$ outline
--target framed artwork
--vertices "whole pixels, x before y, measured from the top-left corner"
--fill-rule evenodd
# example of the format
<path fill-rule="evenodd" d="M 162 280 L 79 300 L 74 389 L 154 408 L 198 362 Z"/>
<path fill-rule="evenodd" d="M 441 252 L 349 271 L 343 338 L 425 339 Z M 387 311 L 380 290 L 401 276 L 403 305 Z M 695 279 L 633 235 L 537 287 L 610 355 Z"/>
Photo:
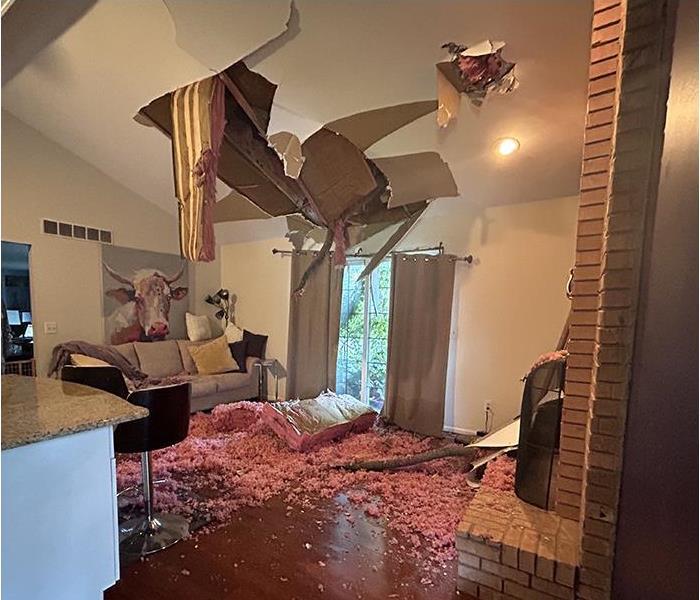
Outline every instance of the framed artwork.
<path fill-rule="evenodd" d="M 189 290 L 189 275 L 188 262 L 178 255 L 105 245 L 102 249 L 101 268 L 102 272 L 103 310 L 106 344 L 118 344 L 136 341 L 159 341 L 165 339 L 181 339 L 186 337 L 185 314 L 188 305 L 186 300 Z"/>

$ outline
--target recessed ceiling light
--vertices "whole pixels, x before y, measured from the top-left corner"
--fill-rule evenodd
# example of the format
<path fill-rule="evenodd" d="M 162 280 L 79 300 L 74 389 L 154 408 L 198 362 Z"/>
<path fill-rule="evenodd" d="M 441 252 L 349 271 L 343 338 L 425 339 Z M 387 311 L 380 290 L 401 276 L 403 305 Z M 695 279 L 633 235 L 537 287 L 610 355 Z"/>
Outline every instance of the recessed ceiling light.
<path fill-rule="evenodd" d="M 506 137 L 498 140 L 496 147 L 498 153 L 503 156 L 507 156 L 512 154 L 519 149 L 520 145 L 519 141 L 515 138 L 511 137 Z"/>

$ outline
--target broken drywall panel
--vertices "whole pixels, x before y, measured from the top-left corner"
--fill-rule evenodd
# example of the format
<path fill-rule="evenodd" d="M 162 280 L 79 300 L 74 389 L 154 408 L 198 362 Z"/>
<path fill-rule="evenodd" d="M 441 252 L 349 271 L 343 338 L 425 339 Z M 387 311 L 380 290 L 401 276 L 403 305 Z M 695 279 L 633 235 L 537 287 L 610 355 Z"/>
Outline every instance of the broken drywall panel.
<path fill-rule="evenodd" d="M 393 249 L 408 233 L 418 220 L 426 208 L 423 208 L 415 213 L 409 218 L 402 222 L 396 230 L 392 234 L 383 246 L 377 251 L 357 278 L 358 281 L 370 274 L 379 264 Z"/>
<path fill-rule="evenodd" d="M 182 49 L 194 57 L 209 69 L 217 72 L 224 69 L 233 62 L 250 55 L 268 43 L 274 43 L 276 39 L 287 31 L 287 24 L 294 9 L 288 0 L 269 0 L 263 3 L 244 0 L 228 0 L 224 2 L 194 2 L 190 0 L 162 0 L 171 16 L 175 35 L 175 43 Z"/>
<path fill-rule="evenodd" d="M 449 59 L 437 64 L 438 107 L 437 120 L 440 127 L 446 127 L 450 120 L 456 117 L 459 109 L 459 103 L 446 84 L 449 83 L 457 92 L 465 94 L 473 105 L 479 107 L 490 93 L 507 94 L 518 88 L 518 81 L 515 75 L 515 63 L 506 61 L 501 55 L 505 42 L 486 40 L 471 46 L 462 45 L 452 42 L 445 43 L 442 47 L 449 51 Z"/>
<path fill-rule="evenodd" d="M 422 152 L 411 154 L 373 159 L 375 163 L 388 178 L 392 193 L 388 203 L 389 208 L 442 197 L 454 197 L 459 195 L 456 183 L 449 167 L 436 152 Z"/>
<path fill-rule="evenodd" d="M 291 1 L 289 11 L 289 16 L 287 21 L 285 30 L 265 44 L 244 57 L 245 63 L 252 68 L 278 51 L 285 45 L 295 38 L 301 32 L 300 21 L 300 15 L 294 0 Z"/>
<path fill-rule="evenodd" d="M 269 219 L 270 215 L 264 211 L 244 196 L 232 189 L 229 194 L 215 203 L 213 215 L 215 223 Z"/>
<path fill-rule="evenodd" d="M 358 113 L 338 119 L 326 124 L 325 128 L 340 134 L 349 140 L 362 151 L 366 150 L 378 141 L 401 128 L 425 115 L 435 111 L 437 107 L 437 100 L 427 100 L 384 107 Z"/>
<path fill-rule="evenodd" d="M 302 151 L 301 142 L 297 136 L 287 131 L 283 131 L 268 136 L 269 142 L 283 162 L 285 174 L 294 179 L 298 178 L 305 160 Z"/>
<path fill-rule="evenodd" d="M 322 128 L 303 143 L 302 148 L 306 161 L 299 177 L 312 196 L 320 215 L 326 224 L 331 225 L 358 204 L 376 188 L 377 184 L 363 153 L 350 141 L 343 136 L 327 129 Z"/>

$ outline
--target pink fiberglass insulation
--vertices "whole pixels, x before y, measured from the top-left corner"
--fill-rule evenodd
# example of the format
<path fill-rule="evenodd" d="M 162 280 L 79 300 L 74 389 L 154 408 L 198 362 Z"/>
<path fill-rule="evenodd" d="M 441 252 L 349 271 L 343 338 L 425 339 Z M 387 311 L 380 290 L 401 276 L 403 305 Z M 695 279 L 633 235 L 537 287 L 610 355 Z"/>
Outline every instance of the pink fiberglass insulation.
<path fill-rule="evenodd" d="M 508 492 L 514 493 L 516 460 L 503 455 L 490 462 L 482 478 L 481 483 L 482 487 L 497 491 Z"/>
<path fill-rule="evenodd" d="M 445 444 L 445 440 L 420 437 L 395 428 L 376 426 L 365 433 L 354 433 L 304 454 L 288 448 L 284 441 L 270 431 L 260 417 L 264 405 L 248 402 L 219 406 L 209 415 L 197 414 L 192 417 L 189 437 L 179 444 L 153 453 L 154 480 L 165 479 L 155 490 L 156 510 L 176 512 L 190 518 L 207 522 L 202 532 L 230 521 L 235 512 L 242 507 L 260 505 L 275 496 L 282 495 L 290 506 L 311 507 L 318 498 L 334 498 L 342 493 L 369 518 L 386 519 L 389 531 L 408 541 L 408 552 L 426 557 L 434 564 L 441 564 L 455 557 L 454 541 L 456 528 L 474 493 L 466 483 L 464 457 L 448 458 L 397 471 L 375 472 L 353 472 L 332 468 L 334 464 L 360 459 L 409 455 Z M 118 489 L 140 482 L 139 455 L 120 455 L 117 472 Z M 491 478 L 497 489 L 503 489 L 508 479 L 504 474 L 507 468 L 499 466 L 497 475 L 491 475 L 489 466 L 484 477 L 485 486 Z M 122 508 L 128 511 L 140 503 L 139 497 L 122 499 Z"/>

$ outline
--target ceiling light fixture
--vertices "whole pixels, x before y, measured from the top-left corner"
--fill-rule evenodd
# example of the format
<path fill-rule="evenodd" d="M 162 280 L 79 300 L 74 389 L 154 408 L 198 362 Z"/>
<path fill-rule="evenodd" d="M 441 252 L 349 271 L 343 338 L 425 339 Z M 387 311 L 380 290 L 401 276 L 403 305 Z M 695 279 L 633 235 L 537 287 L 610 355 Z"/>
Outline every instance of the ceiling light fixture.
<path fill-rule="evenodd" d="M 506 137 L 498 140 L 496 148 L 498 153 L 503 156 L 507 156 L 512 154 L 517 151 L 520 147 L 520 142 L 516 138 L 510 137 Z"/>

